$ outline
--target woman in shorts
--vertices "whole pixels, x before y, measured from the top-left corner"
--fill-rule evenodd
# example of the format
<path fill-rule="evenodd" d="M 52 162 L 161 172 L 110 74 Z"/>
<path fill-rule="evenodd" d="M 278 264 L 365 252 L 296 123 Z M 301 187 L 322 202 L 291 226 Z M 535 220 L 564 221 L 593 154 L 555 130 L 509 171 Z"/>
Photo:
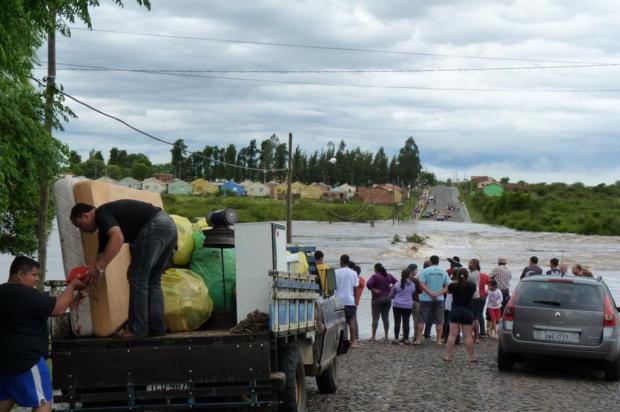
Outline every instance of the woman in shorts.
<path fill-rule="evenodd" d="M 452 294 L 453 301 L 449 317 L 450 328 L 444 361 L 452 361 L 453 357 L 453 351 L 457 337 L 462 329 L 463 338 L 468 357 L 469 362 L 477 362 L 474 351 L 472 332 L 474 318 L 472 301 L 478 285 L 468 281 L 468 271 L 464 267 L 457 270 L 456 283 L 451 283 L 448 287 L 448 292 Z"/>

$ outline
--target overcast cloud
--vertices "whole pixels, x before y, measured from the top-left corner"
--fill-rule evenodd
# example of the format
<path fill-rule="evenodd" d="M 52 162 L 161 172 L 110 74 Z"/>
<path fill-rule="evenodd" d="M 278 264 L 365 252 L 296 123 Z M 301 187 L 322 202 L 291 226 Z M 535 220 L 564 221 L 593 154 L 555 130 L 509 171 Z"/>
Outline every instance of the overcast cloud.
<path fill-rule="evenodd" d="M 139 73 L 58 71 L 58 80 L 68 92 L 151 133 L 169 140 L 183 138 L 191 150 L 201 150 L 206 144 L 247 144 L 251 138 L 261 140 L 275 133 L 282 138 L 292 131 L 296 142 L 307 152 L 322 147 L 329 141 L 345 140 L 347 144 L 375 152 L 381 144 L 391 155 L 412 135 L 419 145 L 424 166 L 442 178 L 480 174 L 530 181 L 580 181 L 590 184 L 620 180 L 618 119 L 620 112 L 620 92 L 541 92 L 552 89 L 620 90 L 619 66 L 604 67 L 490 71 L 458 71 L 415 73 L 331 73 L 327 74 L 231 73 L 201 75 L 329 84 L 325 85 L 285 84 L 197 77 L 177 77 Z M 443 54 L 591 63 L 620 63 L 620 9 L 615 1 L 451 1 L 437 2 L 396 0 L 338 1 L 153 1 L 150 13 L 127 0 L 123 10 L 106 1 L 92 13 L 94 29 L 165 34 L 170 35 Z M 354 52 L 165 38 L 73 30 L 71 39 L 58 39 L 57 62 L 119 68 L 194 70 L 208 69 L 251 70 L 378 70 L 546 66 L 565 63 L 471 59 L 399 54 Z M 170 161 L 170 148 L 140 135 L 111 120 L 69 101 L 69 105 L 78 115 L 58 137 L 85 157 L 92 147 L 107 153 L 111 147 L 145 153 L 155 162 Z M 446 91 L 414 89 L 349 87 L 354 85 L 411 86 L 423 88 L 500 89 L 504 91 Z M 40 51 L 40 60 L 46 61 L 45 50 Z"/>

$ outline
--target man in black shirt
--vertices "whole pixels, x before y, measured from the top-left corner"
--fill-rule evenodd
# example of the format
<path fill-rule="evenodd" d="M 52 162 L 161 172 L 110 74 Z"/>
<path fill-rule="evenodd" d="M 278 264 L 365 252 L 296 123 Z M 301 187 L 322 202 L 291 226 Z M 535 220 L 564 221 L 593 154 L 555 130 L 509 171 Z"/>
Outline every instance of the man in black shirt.
<path fill-rule="evenodd" d="M 83 203 L 76 204 L 71 211 L 71 221 L 84 232 L 93 233 L 98 230 L 99 247 L 97 260 L 88 273 L 89 282 L 96 282 L 99 277 L 105 273 L 105 268 L 119 252 L 123 243 L 130 243 L 131 259 L 127 275 L 130 288 L 128 321 L 129 329 L 119 333 L 120 337 L 130 338 L 165 334 L 163 293 L 161 287 L 161 276 L 170 263 L 172 255 L 177 245 L 177 229 L 172 219 L 160 209 L 148 203 L 134 200 L 125 199 L 103 204 L 97 208 Z"/>
<path fill-rule="evenodd" d="M 48 346 L 47 317 L 63 315 L 73 300 L 73 292 L 87 287 L 75 278 L 60 296 L 52 297 L 37 291 L 35 287 L 39 279 L 40 266 L 35 260 L 24 256 L 17 256 L 11 264 L 8 282 L 0 285 L 0 411 L 9 411 L 15 403 L 25 407 L 31 407 L 35 411 L 51 411 L 52 399 L 52 389 L 49 372 L 45 359 L 48 355 Z"/>

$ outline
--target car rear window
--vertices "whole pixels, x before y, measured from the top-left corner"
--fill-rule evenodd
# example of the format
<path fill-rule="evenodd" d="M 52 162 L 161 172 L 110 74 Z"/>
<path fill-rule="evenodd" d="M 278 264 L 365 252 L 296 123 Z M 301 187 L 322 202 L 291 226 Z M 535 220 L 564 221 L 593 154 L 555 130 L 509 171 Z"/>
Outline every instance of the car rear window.
<path fill-rule="evenodd" d="M 600 286 L 574 283 L 544 282 L 523 282 L 520 286 L 518 292 L 516 305 L 519 306 L 549 308 L 558 308 L 589 311 L 603 311 L 604 307 L 603 289 Z"/>

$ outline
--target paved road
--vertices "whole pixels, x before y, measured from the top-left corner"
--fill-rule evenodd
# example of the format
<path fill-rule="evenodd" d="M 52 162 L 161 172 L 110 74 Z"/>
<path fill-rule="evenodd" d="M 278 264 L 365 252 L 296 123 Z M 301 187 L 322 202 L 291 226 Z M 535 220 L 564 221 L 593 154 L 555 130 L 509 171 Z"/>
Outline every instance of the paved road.
<path fill-rule="evenodd" d="M 314 382 L 308 378 L 308 411 L 338 412 L 351 411 L 476 411 L 608 411 L 616 410 L 620 401 L 620 383 L 605 382 L 601 372 L 580 363 L 563 361 L 533 361 L 517 365 L 514 372 L 499 372 L 496 365 L 496 340 L 487 339 L 475 347 L 479 360 L 478 364 L 468 364 L 463 346 L 456 347 L 454 362 L 446 363 L 442 359 L 444 349 L 428 341 L 421 347 L 393 345 L 389 343 L 377 343 L 362 342 L 362 346 L 339 358 L 339 389 L 335 395 L 322 395 L 317 392 Z"/>
<path fill-rule="evenodd" d="M 455 211 L 451 212 L 452 216 L 450 220 L 457 222 L 471 222 L 471 220 L 465 206 L 458 200 L 458 191 L 456 188 L 448 186 L 435 186 L 431 188 L 431 195 L 435 198 L 434 202 L 429 202 L 427 206 L 427 210 L 435 208 L 439 210 L 439 213 L 444 213 L 446 209 L 449 205 L 460 206 L 460 211 Z"/>

